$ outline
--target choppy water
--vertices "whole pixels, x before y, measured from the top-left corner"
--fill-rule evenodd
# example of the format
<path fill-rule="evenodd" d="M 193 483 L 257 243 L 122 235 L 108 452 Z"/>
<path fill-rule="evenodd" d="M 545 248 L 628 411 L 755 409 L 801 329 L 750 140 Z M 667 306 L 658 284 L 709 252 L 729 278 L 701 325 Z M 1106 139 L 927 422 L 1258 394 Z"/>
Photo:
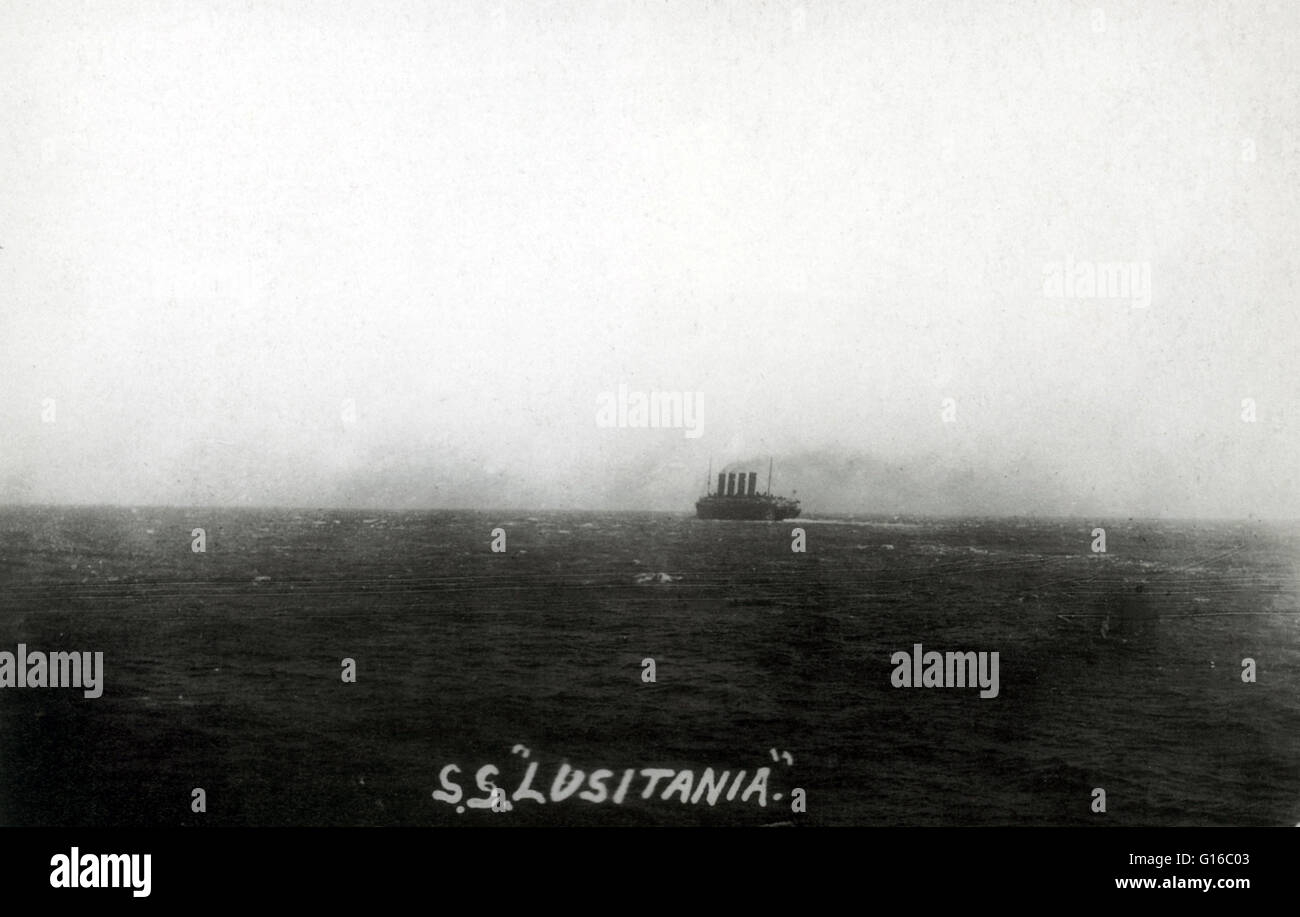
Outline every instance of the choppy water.
<path fill-rule="evenodd" d="M 1230 523 L 1029 520 L 714 522 L 663 514 L 520 514 L 11 508 L 0 510 L 0 649 L 104 651 L 106 690 L 97 700 L 70 689 L 0 688 L 0 821 L 6 824 L 84 825 L 803 824 L 836 825 L 1294 825 L 1300 818 L 1300 535 L 1293 529 Z M 999 697 L 981 700 L 978 689 L 893 688 L 891 655 L 918 642 L 926 649 L 999 652 Z M 495 783 L 511 794 L 531 763 L 544 804 L 522 797 L 509 812 L 459 811 L 481 765 L 496 765 Z M 705 770 L 746 770 L 742 791 L 762 766 L 771 772 L 746 798 L 690 801 Z M 447 764 L 466 793 L 458 803 L 433 798 Z M 1093 526 L 1107 527 L 1107 554 L 1091 552 Z M 1242 658 L 1256 659 L 1258 683 L 1242 683 Z M 610 798 L 628 768 L 636 774 L 620 803 Z M 1090 812 L 1094 787 L 1106 789 L 1107 813 Z M 580 791 L 561 799 L 574 774 L 561 764 L 584 771 Z M 191 812 L 192 788 L 206 790 L 207 812 Z M 807 553 L 790 551 L 794 527 L 806 530 Z M 507 531 L 506 553 L 489 550 L 495 527 Z M 666 770 L 647 799 L 644 768 Z M 193 528 L 206 528 L 206 553 L 191 551 Z M 343 657 L 357 663 L 355 684 L 340 679 Z M 791 812 L 795 788 L 804 790 L 807 812 Z M 655 660 L 655 682 L 643 681 L 645 658 Z M 606 769 L 604 794 L 589 780 Z"/>

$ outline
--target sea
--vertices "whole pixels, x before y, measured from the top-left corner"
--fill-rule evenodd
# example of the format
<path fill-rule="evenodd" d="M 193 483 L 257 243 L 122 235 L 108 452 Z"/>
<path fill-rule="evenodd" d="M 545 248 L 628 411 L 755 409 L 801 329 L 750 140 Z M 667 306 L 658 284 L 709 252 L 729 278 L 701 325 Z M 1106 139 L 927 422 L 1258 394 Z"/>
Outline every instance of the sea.
<path fill-rule="evenodd" d="M 26 826 L 682 826 L 1292 826 L 1300 820 L 1300 528 L 1268 522 L 874 517 L 748 522 L 699 520 L 683 513 L 473 512 L 11 506 L 0 510 L 0 654 L 102 651 L 101 696 L 70 687 L 0 686 L 0 824 Z M 914 683 L 912 657 L 933 652 L 996 655 L 996 694 L 970 683 Z"/>

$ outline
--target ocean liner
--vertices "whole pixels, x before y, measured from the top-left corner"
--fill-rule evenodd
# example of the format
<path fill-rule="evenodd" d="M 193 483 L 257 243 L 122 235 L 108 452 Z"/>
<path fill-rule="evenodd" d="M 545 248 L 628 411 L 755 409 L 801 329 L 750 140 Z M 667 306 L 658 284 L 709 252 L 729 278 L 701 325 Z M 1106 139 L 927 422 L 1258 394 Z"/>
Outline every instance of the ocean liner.
<path fill-rule="evenodd" d="M 796 500 L 770 494 L 772 466 L 770 459 L 767 491 L 761 494 L 757 492 L 757 472 L 723 472 L 718 474 L 716 492 L 710 492 L 696 502 L 697 517 L 703 519 L 748 520 L 763 520 L 772 521 L 795 517 L 800 513 L 800 503 Z M 712 480 L 711 467 L 708 480 Z"/>

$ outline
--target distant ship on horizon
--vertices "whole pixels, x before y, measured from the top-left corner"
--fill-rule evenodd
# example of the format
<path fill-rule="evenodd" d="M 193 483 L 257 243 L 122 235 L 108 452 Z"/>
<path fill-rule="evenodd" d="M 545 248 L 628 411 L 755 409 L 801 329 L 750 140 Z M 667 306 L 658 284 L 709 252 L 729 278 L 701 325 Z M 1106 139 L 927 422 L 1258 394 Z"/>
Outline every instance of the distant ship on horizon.
<path fill-rule="evenodd" d="M 752 520 L 774 521 L 798 516 L 800 509 L 800 501 L 771 494 L 772 459 L 769 459 L 767 490 L 761 494 L 757 492 L 757 471 L 720 472 L 717 477 L 717 490 L 709 493 L 706 483 L 706 495 L 696 502 L 697 517 L 701 519 Z M 707 481 L 712 481 L 711 466 Z"/>

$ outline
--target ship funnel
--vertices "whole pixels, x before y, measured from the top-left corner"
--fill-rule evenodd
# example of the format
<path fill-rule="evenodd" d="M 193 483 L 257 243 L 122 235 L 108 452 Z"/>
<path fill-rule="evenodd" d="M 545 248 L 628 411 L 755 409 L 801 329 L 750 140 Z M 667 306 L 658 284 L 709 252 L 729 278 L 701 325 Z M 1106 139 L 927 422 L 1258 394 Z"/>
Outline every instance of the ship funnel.
<path fill-rule="evenodd" d="M 736 473 L 727 473 L 727 485 L 726 496 L 732 496 L 736 495 Z"/>
<path fill-rule="evenodd" d="M 748 472 L 747 489 L 746 494 L 750 496 L 756 495 L 756 490 L 757 472 Z"/>
<path fill-rule="evenodd" d="M 716 491 L 717 495 L 721 495 L 725 493 L 726 479 L 726 473 L 719 473 L 717 481 L 717 489 Z"/>

